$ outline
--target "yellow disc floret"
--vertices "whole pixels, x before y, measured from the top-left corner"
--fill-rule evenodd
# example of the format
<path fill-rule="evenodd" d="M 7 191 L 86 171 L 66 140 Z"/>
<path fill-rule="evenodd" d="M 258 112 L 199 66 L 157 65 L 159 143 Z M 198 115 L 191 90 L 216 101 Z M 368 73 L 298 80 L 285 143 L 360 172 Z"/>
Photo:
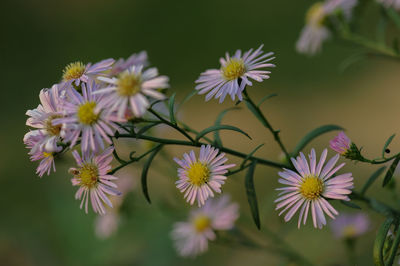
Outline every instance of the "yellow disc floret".
<path fill-rule="evenodd" d="M 306 23 L 308 24 L 312 24 L 317 26 L 321 26 L 324 22 L 326 16 L 323 7 L 323 3 L 321 2 L 317 2 L 310 7 L 306 14 Z"/>
<path fill-rule="evenodd" d="M 53 153 L 45 152 L 43 152 L 43 156 L 46 158 L 54 156 L 53 155 Z"/>
<path fill-rule="evenodd" d="M 309 177 L 304 177 L 300 187 L 300 192 L 302 196 L 309 200 L 313 200 L 319 198 L 321 195 L 323 191 L 323 183 L 321 179 L 317 177 L 313 176 L 307 176 Z"/>
<path fill-rule="evenodd" d="M 189 166 L 189 168 L 187 171 L 187 175 L 191 184 L 198 186 L 200 186 L 208 182 L 210 175 L 210 171 L 207 165 L 203 163 L 199 162 L 195 162 Z"/>
<path fill-rule="evenodd" d="M 223 75 L 226 80 L 233 80 L 239 78 L 246 72 L 246 68 L 244 63 L 243 60 L 239 59 L 237 59 L 231 58 L 226 64 L 221 70 L 222 70 Z"/>
<path fill-rule="evenodd" d="M 78 107 L 77 116 L 80 123 L 87 125 L 91 125 L 97 122 L 99 116 L 100 115 L 95 113 L 96 102 L 88 102 L 84 104 L 83 104 Z"/>
<path fill-rule="evenodd" d="M 99 178 L 98 168 L 95 165 L 91 164 L 84 164 L 77 172 L 75 176 L 75 178 L 80 179 L 80 185 L 83 186 L 90 188 L 94 187 L 97 183 Z"/>
<path fill-rule="evenodd" d="M 70 80 L 77 79 L 81 77 L 84 74 L 86 66 L 81 62 L 75 62 L 68 64 L 65 68 L 63 72 L 63 78 L 65 81 Z"/>
<path fill-rule="evenodd" d="M 342 233 L 344 238 L 354 238 L 356 236 L 357 232 L 357 230 L 355 226 L 353 225 L 349 225 L 344 228 L 343 229 L 343 233 Z"/>
<path fill-rule="evenodd" d="M 61 128 L 62 127 L 60 123 L 60 125 L 53 125 L 52 120 L 57 118 L 61 118 L 63 116 L 59 115 L 50 115 L 45 121 L 45 128 L 48 133 L 52 136 L 58 136 L 60 134 Z"/>
<path fill-rule="evenodd" d="M 204 215 L 200 215 L 196 217 L 193 222 L 196 232 L 202 232 L 208 228 L 209 228 L 211 224 L 211 220 L 208 216 Z"/>
<path fill-rule="evenodd" d="M 135 74 L 124 72 L 119 77 L 117 83 L 117 93 L 121 96 L 131 96 L 136 94 L 140 92 L 141 86 L 141 81 L 140 76 L 135 75 Z"/>

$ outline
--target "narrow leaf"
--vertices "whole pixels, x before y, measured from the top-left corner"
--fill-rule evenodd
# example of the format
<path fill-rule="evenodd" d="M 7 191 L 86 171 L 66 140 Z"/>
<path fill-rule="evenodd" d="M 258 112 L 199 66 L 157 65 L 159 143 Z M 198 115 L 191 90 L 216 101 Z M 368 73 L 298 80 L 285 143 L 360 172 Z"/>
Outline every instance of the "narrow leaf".
<path fill-rule="evenodd" d="M 240 129 L 234 126 L 226 125 L 220 125 L 218 126 L 212 126 L 203 130 L 197 134 L 196 139 L 194 140 L 198 141 L 201 138 L 207 134 L 211 132 L 222 130 L 230 130 L 238 132 L 246 136 L 250 139 L 252 138 L 247 134 L 247 133 Z"/>
<path fill-rule="evenodd" d="M 176 124 L 175 114 L 174 113 L 174 109 L 175 99 L 176 93 L 175 93 L 169 98 L 168 109 L 169 107 L 170 122 L 174 124 Z"/>
<path fill-rule="evenodd" d="M 395 231 L 396 233 L 395 238 L 390 249 L 390 256 L 386 264 L 387 265 L 393 265 L 394 260 L 398 253 L 398 249 L 400 242 L 400 233 L 399 228 L 400 230 L 400 224 L 397 229 Z"/>
<path fill-rule="evenodd" d="M 138 138 L 149 130 L 155 126 L 156 126 L 162 123 L 161 121 L 156 121 L 156 122 L 149 124 L 143 127 L 136 133 L 136 137 Z"/>
<path fill-rule="evenodd" d="M 392 8 L 387 8 L 387 13 L 390 19 L 391 19 L 398 29 L 400 29 L 400 16 L 397 12 L 397 11 Z"/>
<path fill-rule="evenodd" d="M 377 233 L 373 248 L 373 257 L 375 265 L 380 266 L 385 266 L 383 254 L 383 250 L 386 238 L 389 230 L 391 226 L 394 222 L 394 220 L 392 217 L 388 217 L 383 223 L 379 229 Z"/>
<path fill-rule="evenodd" d="M 245 100 L 246 105 L 247 107 L 261 123 L 264 127 L 269 128 L 270 128 L 270 126 L 261 112 L 261 110 L 252 104 L 247 100 Z"/>
<path fill-rule="evenodd" d="M 183 105 L 185 103 L 190 100 L 193 96 L 197 94 L 199 92 L 196 90 L 194 90 L 190 92 L 182 101 L 177 108 L 178 111 Z"/>
<path fill-rule="evenodd" d="M 244 166 L 245 164 L 249 159 L 257 150 L 263 146 L 264 146 L 264 143 L 259 145 L 254 149 L 253 150 L 253 151 L 248 154 L 243 161 L 240 166 L 240 168 Z"/>
<path fill-rule="evenodd" d="M 221 112 L 218 116 L 216 120 L 214 125 L 217 126 L 219 126 L 220 125 L 223 118 L 228 112 L 232 110 L 237 110 L 241 108 L 237 107 L 232 107 L 227 109 L 226 109 Z M 216 146 L 221 147 L 222 147 L 222 140 L 221 140 L 219 135 L 219 131 L 215 131 L 214 134 L 214 140 L 216 144 Z"/>
<path fill-rule="evenodd" d="M 339 126 L 335 125 L 324 125 L 313 130 L 303 137 L 299 142 L 292 153 L 292 156 L 296 156 L 306 145 L 314 139 L 323 134 L 326 133 L 337 130 L 343 130 L 343 128 Z"/>
<path fill-rule="evenodd" d="M 263 104 L 262 103 L 269 99 L 273 97 L 278 96 L 278 94 L 274 93 L 270 94 L 265 96 L 258 102 L 257 107 L 259 107 Z"/>
<path fill-rule="evenodd" d="M 255 188 L 254 183 L 254 173 L 257 162 L 255 159 L 251 164 L 246 174 L 245 179 L 245 185 L 248 201 L 253 219 L 255 224 L 260 231 L 260 220 L 258 206 Z"/>
<path fill-rule="evenodd" d="M 340 200 L 340 201 L 342 204 L 347 206 L 348 207 L 356 209 L 361 209 L 361 207 L 354 203 L 350 201 L 348 201 Z"/>
<path fill-rule="evenodd" d="M 364 195 L 369 188 L 375 181 L 383 172 L 385 168 L 386 167 L 381 167 L 372 174 L 366 182 L 362 188 L 360 192 L 361 195 Z"/>
<path fill-rule="evenodd" d="M 395 170 L 400 160 L 400 156 L 399 156 L 395 158 L 395 159 L 388 170 L 383 181 L 383 182 L 382 186 L 385 187 L 389 182 L 392 178 Z"/>
<path fill-rule="evenodd" d="M 145 197 L 148 202 L 151 203 L 151 202 L 148 191 L 147 182 L 147 176 L 149 168 L 153 160 L 157 153 L 161 150 L 162 146 L 163 145 L 158 145 L 150 155 L 148 159 L 145 163 L 143 167 L 141 178 L 142 190 Z"/>
<path fill-rule="evenodd" d="M 396 134 L 394 134 L 390 136 L 385 143 L 382 150 L 382 158 L 384 157 L 385 153 L 386 150 L 388 146 L 389 146 Z"/>

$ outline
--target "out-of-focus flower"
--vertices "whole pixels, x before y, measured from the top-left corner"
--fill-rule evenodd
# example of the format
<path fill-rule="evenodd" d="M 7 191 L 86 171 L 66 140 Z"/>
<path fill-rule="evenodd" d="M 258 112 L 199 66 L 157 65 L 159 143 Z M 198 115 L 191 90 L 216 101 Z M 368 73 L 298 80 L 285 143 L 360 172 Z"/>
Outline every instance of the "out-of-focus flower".
<path fill-rule="evenodd" d="M 140 66 L 147 67 L 149 63 L 148 62 L 148 57 L 146 51 L 141 51 L 141 52 L 136 54 L 136 53 L 132 54 L 129 58 L 125 60 L 126 59 L 121 58 L 115 62 L 112 67 L 109 71 L 108 74 L 110 76 L 115 76 L 119 74 L 124 71 L 125 71 L 133 66 Z"/>
<path fill-rule="evenodd" d="M 103 60 L 93 65 L 89 63 L 86 65 L 81 62 L 74 62 L 67 65 L 63 71 L 63 75 L 62 77 L 64 82 L 68 84 L 73 84 L 79 86 L 81 82 L 89 83 L 89 78 L 94 79 L 99 75 L 102 75 L 105 71 L 110 69 L 115 60 L 110 58 L 110 59 Z"/>
<path fill-rule="evenodd" d="M 112 208 L 113 206 L 106 194 L 113 195 L 121 195 L 120 191 L 116 190 L 117 186 L 113 181 L 118 179 L 117 177 L 107 174 L 111 168 L 110 164 L 113 159 L 112 152 L 113 154 L 113 148 L 109 147 L 99 155 L 94 155 L 88 152 L 82 154 L 82 158 L 76 150 L 72 152 L 78 166 L 77 168 L 70 168 L 69 171 L 74 176 L 71 180 L 73 186 L 78 186 L 80 187 L 76 193 L 74 198 L 81 200 L 80 209 L 85 205 L 85 212 L 88 213 L 88 205 L 89 197 L 94 212 L 102 215 L 106 213 L 104 203 Z"/>
<path fill-rule="evenodd" d="M 323 2 L 318 2 L 312 5 L 309 9 L 306 15 L 306 24 L 302 30 L 299 38 L 296 44 L 296 50 L 300 53 L 308 54 L 312 55 L 320 51 L 322 46 L 323 42 L 330 38 L 331 33 L 327 26 L 327 19 L 329 16 L 341 13 L 343 14 L 343 18 L 347 21 L 351 20 L 352 9 L 357 5 L 357 0 L 326 0 Z"/>
<path fill-rule="evenodd" d="M 312 149 L 309 155 L 310 165 L 302 152 L 296 159 L 290 158 L 298 173 L 284 168 L 284 172 L 279 172 L 280 177 L 279 182 L 287 187 L 278 188 L 280 197 L 274 201 L 277 203 L 276 210 L 286 207 L 278 214 L 280 215 L 287 211 L 284 218 L 287 223 L 300 208 L 300 213 L 298 221 L 298 227 L 300 227 L 301 221 L 305 224 L 308 216 L 308 212 L 311 211 L 314 228 L 322 228 L 326 223 L 325 213 L 333 219 L 339 214 L 326 199 L 350 200 L 348 196 L 353 188 L 353 178 L 351 173 L 347 173 L 332 177 L 335 173 L 346 164 L 343 163 L 334 168 L 339 158 L 338 154 L 328 161 L 328 163 L 324 166 L 327 155 L 327 149 L 324 150 L 317 165 L 315 149 Z"/>
<path fill-rule="evenodd" d="M 81 135 L 81 147 L 83 152 L 87 152 L 91 149 L 94 152 L 104 149 L 104 145 L 103 140 L 110 144 L 112 143 L 110 138 L 118 127 L 114 122 L 118 121 L 117 117 L 109 112 L 108 106 L 106 101 L 102 95 L 99 95 L 92 93 L 98 89 L 98 85 L 92 80 L 87 83 L 82 83 L 82 95 L 73 88 L 69 87 L 67 90 L 67 96 L 63 103 L 65 117 L 54 119 L 53 124 L 58 125 L 62 125 L 65 131 L 65 135 L 64 139 L 71 142 L 70 146 L 73 147 Z"/>
<path fill-rule="evenodd" d="M 343 155 L 348 152 L 349 148 L 350 150 L 351 141 L 343 131 L 341 131 L 336 137 L 329 142 L 330 148 L 340 154 Z"/>
<path fill-rule="evenodd" d="M 366 215 L 362 213 L 352 214 L 348 214 L 345 213 L 341 214 L 334 220 L 329 224 L 336 238 L 347 239 L 353 239 L 358 237 L 368 231 L 370 225 L 370 221 Z"/>
<path fill-rule="evenodd" d="M 27 146 L 28 149 L 30 149 L 30 153 L 29 151 L 31 161 L 36 161 L 40 160 L 39 166 L 37 167 L 36 174 L 38 174 L 41 178 L 46 172 L 48 176 L 49 175 L 51 171 L 52 167 L 54 172 L 56 171 L 54 159 L 54 153 L 52 152 L 47 152 L 36 148 L 41 142 L 42 144 L 47 137 L 47 136 L 42 134 L 42 132 L 38 130 L 33 130 L 35 131 L 29 131 L 32 133 L 29 138 L 28 138 L 24 141 Z"/>
<path fill-rule="evenodd" d="M 235 164 L 231 164 L 225 165 L 224 163 L 228 160 L 225 156 L 225 152 L 218 155 L 219 150 L 209 145 L 201 145 L 199 158 L 197 159 L 193 150 L 188 153 L 190 154 L 185 153 L 182 160 L 174 158 L 175 162 L 182 166 L 178 170 L 179 179 L 176 183 L 176 187 L 184 194 L 184 198 L 192 205 L 197 198 L 198 207 L 204 204 L 208 197 L 213 197 L 214 195 L 213 191 L 221 194 L 221 185 L 225 183 L 226 176 L 223 175 L 227 173 L 228 169 L 235 166 Z"/>
<path fill-rule="evenodd" d="M 274 54 L 271 52 L 265 54 L 262 50 L 263 44 L 255 51 L 251 49 L 242 55 L 241 50 L 237 50 L 235 54 L 231 56 L 227 52 L 225 58 L 220 58 L 221 68 L 219 69 L 211 69 L 201 73 L 200 77 L 195 82 L 199 84 L 194 88 L 199 91 L 199 94 L 203 94 L 207 93 L 206 98 L 206 102 L 215 96 L 215 99 L 219 98 L 219 102 L 222 103 L 227 95 L 230 94 L 232 100 L 235 100 L 236 96 L 241 100 L 243 99 L 242 92 L 246 86 L 252 86 L 251 78 L 259 82 L 269 78 L 270 71 L 260 70 L 260 69 L 268 67 L 275 67 L 275 64 L 267 63 L 276 57 L 270 57 Z"/>
<path fill-rule="evenodd" d="M 106 83 L 111 84 L 111 86 L 99 90 L 95 93 L 107 96 L 111 111 L 117 111 L 118 118 L 124 118 L 127 110 L 130 109 L 135 117 L 142 117 L 149 106 L 149 100 L 145 97 L 148 96 L 159 100 L 165 99 L 165 95 L 156 90 L 169 87 L 168 80 L 169 80 L 167 76 L 158 76 L 158 72 L 157 68 L 151 68 L 143 71 L 143 66 L 137 66 L 135 65 L 118 75 L 118 77 L 109 78 L 103 77 L 99 77 L 98 79 Z"/>
<path fill-rule="evenodd" d="M 40 102 L 41 102 L 36 109 L 26 111 L 26 113 L 29 117 L 26 122 L 27 125 L 37 129 L 30 131 L 24 136 L 24 143 L 28 144 L 27 142 L 36 144 L 32 147 L 32 153 L 38 154 L 37 151 L 49 153 L 58 152 L 63 148 L 56 144 L 61 141 L 61 125 L 54 125 L 53 122 L 54 119 L 63 117 L 63 110 L 61 105 L 60 92 L 59 94 L 60 89 L 59 85 L 53 85 L 51 89 L 42 89 L 39 94 Z M 28 140 L 32 138 L 36 140 Z M 39 134 L 41 138 L 38 138 Z"/>
<path fill-rule="evenodd" d="M 229 196 L 225 195 L 217 199 L 209 199 L 202 208 L 191 211 L 188 221 L 175 223 L 171 236 L 175 242 L 176 249 L 181 256 L 188 257 L 186 256 L 194 257 L 207 251 L 208 247 L 208 241 L 213 240 L 216 238 L 215 230 L 229 230 L 234 227 L 234 223 L 239 216 L 239 208 L 238 204 L 230 202 Z"/>
<path fill-rule="evenodd" d="M 376 1 L 382 4 L 386 7 L 388 8 L 391 7 L 397 10 L 400 10 L 400 0 L 378 0 Z"/>

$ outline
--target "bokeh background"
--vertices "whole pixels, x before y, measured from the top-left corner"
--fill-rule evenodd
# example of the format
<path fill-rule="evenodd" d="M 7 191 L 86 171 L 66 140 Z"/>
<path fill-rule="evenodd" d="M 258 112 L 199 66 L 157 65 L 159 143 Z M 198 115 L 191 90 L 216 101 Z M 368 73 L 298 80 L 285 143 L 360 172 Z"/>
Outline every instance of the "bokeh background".
<path fill-rule="evenodd" d="M 57 163 L 57 173 L 40 179 L 35 174 L 36 164 L 30 162 L 22 141 L 23 136 L 27 130 L 25 111 L 37 107 L 39 90 L 59 81 L 64 66 L 72 61 L 95 62 L 105 58 L 127 57 L 132 53 L 147 50 L 152 65 L 171 78 L 170 95 L 176 91 L 178 102 L 194 88 L 194 81 L 204 69 L 218 67 L 218 60 L 226 51 L 233 52 L 239 48 L 246 50 L 264 44 L 264 50 L 276 52 L 275 67 L 270 80 L 251 88 L 250 93 L 255 99 L 271 93 L 280 95 L 263 104 L 263 110 L 274 126 L 280 130 L 284 142 L 290 150 L 305 133 L 323 124 L 338 124 L 347 129 L 347 133 L 371 158 L 379 155 L 385 140 L 392 134 L 400 131 L 398 120 L 400 114 L 399 63 L 381 58 L 367 58 L 343 70 L 348 57 L 359 51 L 358 47 L 338 41 L 329 42 L 324 47 L 322 53 L 312 58 L 296 54 L 294 47 L 304 22 L 304 14 L 312 1 L 307 0 L 289 1 L 233 0 L 173 1 L 151 0 L 144 1 L 68 0 L 55 1 L 7 0 L 2 2 L 0 54 L 0 66 L 2 94 L 1 100 L 0 205 L 0 265 L 244 265 L 286 265 L 287 261 L 267 251 L 211 244 L 209 252 L 195 259 L 182 259 L 177 256 L 169 236 L 173 222 L 184 219 L 189 209 L 174 185 L 176 178 L 176 165 L 171 159 L 189 148 L 170 147 L 157 160 L 150 172 L 149 184 L 153 205 L 146 202 L 138 186 L 128 195 L 121 209 L 121 221 L 118 231 L 108 239 L 97 238 L 94 228 L 95 215 L 83 213 L 74 197 L 76 188 L 72 187 L 67 169 L 74 162 L 67 156 Z M 341 242 L 333 237 L 329 227 L 316 231 L 310 224 L 298 230 L 294 221 L 285 225 L 274 210 L 273 200 L 276 196 L 277 170 L 261 166 L 256 169 L 256 189 L 258 194 L 262 225 L 278 233 L 297 251 L 318 265 L 346 265 L 345 249 Z M 261 143 L 266 144 L 256 155 L 278 161 L 280 151 L 269 133 L 244 108 L 228 114 L 223 122 L 241 127 L 254 138 L 250 141 L 235 133 L 222 133 L 227 146 L 248 152 Z M 220 111 L 233 105 L 229 100 L 220 106 L 214 101 L 204 103 L 204 96 L 196 96 L 182 108 L 179 117 L 194 128 L 201 129 L 212 124 Z M 241 215 L 237 225 L 261 242 L 274 244 L 263 231 L 257 232 L 249 212 L 241 173 L 230 178 L 224 189 L 241 205 Z M 372 265 L 372 246 L 377 226 L 383 221 L 383 217 L 370 213 L 364 208 L 372 220 L 371 232 L 359 239 L 356 250 L 359 265 Z M 357 189 L 376 168 L 348 162 L 344 170 L 353 172 Z M 382 188 L 378 182 L 370 194 L 398 208 L 390 192 Z M 306 148 L 307 152 L 313 145 L 319 154 L 335 134 L 331 133 L 319 138 Z M 119 173 L 137 181 L 140 177 L 140 164 Z M 376 19 L 374 11 L 370 11 L 362 32 L 370 35 Z M 118 144 L 122 152 L 143 148 L 142 143 L 122 142 Z M 164 127 L 154 133 L 170 137 L 180 137 Z M 395 139 L 390 147 L 393 151 L 400 150 L 399 140 Z M 343 212 L 353 211 L 341 205 L 334 205 Z M 233 161 L 240 163 L 235 157 L 228 157 Z"/>

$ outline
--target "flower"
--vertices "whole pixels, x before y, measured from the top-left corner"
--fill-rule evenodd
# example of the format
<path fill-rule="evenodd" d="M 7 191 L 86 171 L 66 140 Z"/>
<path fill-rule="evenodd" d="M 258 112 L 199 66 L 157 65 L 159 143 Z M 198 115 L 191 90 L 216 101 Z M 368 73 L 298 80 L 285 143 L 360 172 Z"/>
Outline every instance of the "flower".
<path fill-rule="evenodd" d="M 37 148 L 40 143 L 44 143 L 44 140 L 48 137 L 38 130 L 28 132 L 31 133 L 30 137 L 23 141 L 31 151 L 29 152 L 31 161 L 36 161 L 41 160 L 37 168 L 36 172 L 41 178 L 46 172 L 49 176 L 52 168 L 54 172 L 56 171 L 54 159 L 54 152 L 49 152 L 43 151 Z"/>
<path fill-rule="evenodd" d="M 342 155 L 346 154 L 350 148 L 351 144 L 351 141 L 343 131 L 341 131 L 336 137 L 329 142 L 329 145 L 331 149 Z"/>
<path fill-rule="evenodd" d="M 370 222 L 366 214 L 361 213 L 357 213 L 355 214 L 340 214 L 335 221 L 334 219 L 330 224 L 330 226 L 336 238 L 349 239 L 354 239 L 368 231 L 370 224 Z"/>
<path fill-rule="evenodd" d="M 191 211 L 188 221 L 175 223 L 171 236 L 175 243 L 176 249 L 181 256 L 188 256 L 195 257 L 195 256 L 205 252 L 208 248 L 208 241 L 216 238 L 215 230 L 229 230 L 234 227 L 234 223 L 240 215 L 238 211 L 239 207 L 238 204 L 230 202 L 230 197 L 226 195 L 216 199 L 208 200 L 202 208 Z"/>
<path fill-rule="evenodd" d="M 296 44 L 296 50 L 300 53 L 312 55 L 320 51 L 323 42 L 330 38 L 331 33 L 326 24 L 326 19 L 330 16 L 336 14 L 336 12 L 342 12 L 343 16 L 345 20 L 349 21 L 351 18 L 352 9 L 356 6 L 358 0 L 326 0 L 323 2 L 318 2 L 312 5 L 309 9 L 306 15 L 306 24 L 302 30 L 299 39 Z"/>
<path fill-rule="evenodd" d="M 157 68 L 151 68 L 143 71 L 143 66 L 138 66 L 134 65 L 114 78 L 98 77 L 98 79 L 106 83 L 112 84 L 111 86 L 106 88 L 101 89 L 95 93 L 97 93 L 106 95 L 109 100 L 111 111 L 117 111 L 118 118 L 123 118 L 128 108 L 130 108 L 133 113 L 136 117 L 142 117 L 146 111 L 150 104 L 146 96 L 161 100 L 165 99 L 165 95 L 157 91 L 156 89 L 169 88 L 168 77 L 164 76 L 158 76 L 158 72 Z"/>
<path fill-rule="evenodd" d="M 81 135 L 81 143 L 82 151 L 85 152 L 91 149 L 94 153 L 104 148 L 103 138 L 108 144 L 112 143 L 109 135 L 112 135 L 118 127 L 114 122 L 119 120 L 114 115 L 106 111 L 108 110 L 108 106 L 103 96 L 92 93 L 97 90 L 99 86 L 92 80 L 86 84 L 87 83 L 82 83 L 82 95 L 73 88 L 69 87 L 66 92 L 67 96 L 63 103 L 65 117 L 56 119 L 54 119 L 53 124 L 58 125 L 62 124 L 65 131 L 65 141 L 71 141 L 70 147 L 74 147 Z"/>
<path fill-rule="evenodd" d="M 185 153 L 182 160 L 174 158 L 175 162 L 182 166 L 178 170 L 179 179 L 176 183 L 176 187 L 184 194 L 184 198 L 192 205 L 196 199 L 199 207 L 204 204 L 209 196 L 213 197 L 214 195 L 213 191 L 221 194 L 221 185 L 225 183 L 226 177 L 223 175 L 229 171 L 227 169 L 235 166 L 235 164 L 223 165 L 228 160 L 225 156 L 225 152 L 218 155 L 219 150 L 209 145 L 201 145 L 199 157 L 197 160 L 193 149 L 189 154 Z"/>
<path fill-rule="evenodd" d="M 69 64 L 64 68 L 62 77 L 64 82 L 68 84 L 73 84 L 79 86 L 81 82 L 87 83 L 89 82 L 89 78 L 94 79 L 97 75 L 101 75 L 105 71 L 111 68 L 111 65 L 116 61 L 110 58 L 110 59 L 103 60 L 93 65 L 90 62 L 86 65 L 79 61 L 75 62 Z"/>
<path fill-rule="evenodd" d="M 227 52 L 225 58 L 220 58 L 221 68 L 219 69 L 211 69 L 201 73 L 200 77 L 195 82 L 199 84 L 194 88 L 201 94 L 207 93 L 206 98 L 206 102 L 215 96 L 215 99 L 219 98 L 219 103 L 222 103 L 227 95 L 229 94 L 234 102 L 236 95 L 240 101 L 243 99 L 242 92 L 246 86 L 252 86 L 252 82 L 248 79 L 252 79 L 261 82 L 265 79 L 269 78 L 270 71 L 260 70 L 259 69 L 267 67 L 275 67 L 275 65 L 268 62 L 274 59 L 276 57 L 270 57 L 274 54 L 271 52 L 265 54 L 262 50 L 263 44 L 257 50 L 253 52 L 253 48 L 243 54 L 243 57 L 241 50 L 237 50 L 235 54 L 231 57 Z"/>
<path fill-rule="evenodd" d="M 107 204 L 111 209 L 113 206 L 111 202 L 107 197 L 106 194 L 113 195 L 122 195 L 117 189 L 116 191 L 117 185 L 111 181 L 118 179 L 117 177 L 107 174 L 111 168 L 110 164 L 113 158 L 112 154 L 114 149 L 110 146 L 99 155 L 95 155 L 87 153 L 83 153 L 81 157 L 75 149 L 72 153 L 78 165 L 78 168 L 70 168 L 69 171 L 74 176 L 71 180 L 73 186 L 80 186 L 74 197 L 82 201 L 80 207 L 81 209 L 85 203 L 85 212 L 88 213 L 88 205 L 89 197 L 94 212 L 102 215 L 106 213 L 103 203 Z"/>
<path fill-rule="evenodd" d="M 143 65 L 141 66 L 145 67 L 149 64 L 148 61 L 148 57 L 146 51 L 141 51 L 140 53 L 136 54 L 137 53 L 132 54 L 129 58 L 125 60 L 121 58 L 117 61 L 115 63 L 109 71 L 109 76 L 115 76 L 128 69 L 132 67 L 133 66 L 138 66 Z"/>
<path fill-rule="evenodd" d="M 387 8 L 390 8 L 391 7 L 397 10 L 400 10 L 400 0 L 378 0 L 376 1 L 382 4 Z"/>
<path fill-rule="evenodd" d="M 333 219 L 339 214 L 326 199 L 336 199 L 348 201 L 350 200 L 348 196 L 353 188 L 353 178 L 351 173 L 343 174 L 333 177 L 334 174 L 346 164 L 343 163 L 334 168 L 339 158 L 339 154 L 337 154 L 324 165 L 327 155 L 327 149 L 323 150 L 319 163 L 316 162 L 316 154 L 314 148 L 309 155 L 310 166 L 302 152 L 296 159 L 290 158 L 297 172 L 284 168 L 284 172 L 279 172 L 280 177 L 279 182 L 287 187 L 278 188 L 280 198 L 275 200 L 277 210 L 286 207 L 278 214 L 280 215 L 288 210 L 284 218 L 286 222 L 290 220 L 297 211 L 301 208 L 298 223 L 299 229 L 302 220 L 305 225 L 309 210 L 311 211 L 314 228 L 322 228 L 323 225 L 326 225 L 325 213 Z"/>
<path fill-rule="evenodd" d="M 26 113 L 29 117 L 26 122 L 27 125 L 38 130 L 29 131 L 24 137 L 24 142 L 26 145 L 29 141 L 30 144 L 35 143 L 35 146 L 32 147 L 33 153 L 36 153 L 36 149 L 42 152 L 52 153 L 61 151 L 62 148 L 56 144 L 61 141 L 62 130 L 60 125 L 54 125 L 53 123 L 54 119 L 63 117 L 63 110 L 61 106 L 60 90 L 60 86 L 56 84 L 50 89 L 41 89 L 39 96 L 41 104 L 39 104 L 37 108 L 32 110 L 28 110 Z M 37 140 L 30 141 L 28 140 L 34 138 Z M 37 138 L 38 134 L 42 137 Z"/>

